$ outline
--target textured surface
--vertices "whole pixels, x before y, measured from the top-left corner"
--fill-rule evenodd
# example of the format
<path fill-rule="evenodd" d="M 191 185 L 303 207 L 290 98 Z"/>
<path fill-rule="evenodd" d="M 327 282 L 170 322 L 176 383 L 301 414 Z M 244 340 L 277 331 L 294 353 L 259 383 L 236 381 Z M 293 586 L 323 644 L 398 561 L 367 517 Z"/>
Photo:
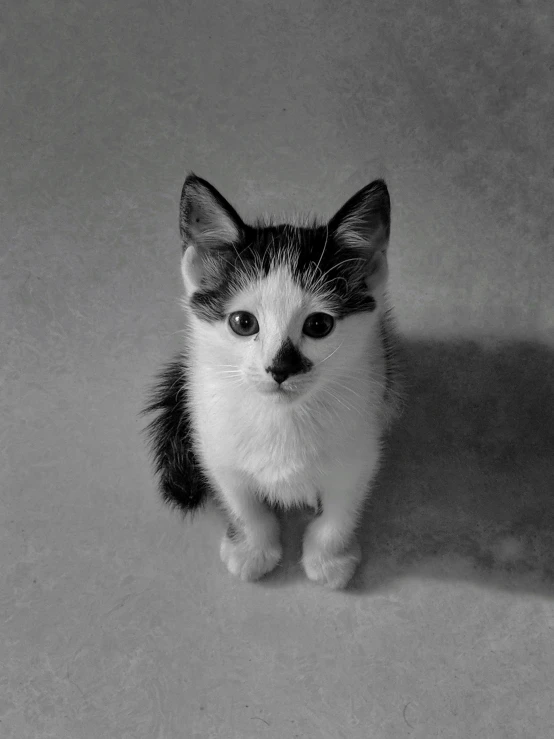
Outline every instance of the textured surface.
<path fill-rule="evenodd" d="M 5 739 L 291 738 L 546 738 L 554 735 L 554 606 L 554 308 L 553 225 L 554 15 L 551 2 L 421 2 L 169 2 L 7 1 L 1 29 L 0 450 L 1 489 L 0 734 Z M 305 581 L 298 565 L 301 519 L 291 519 L 288 560 L 278 573 L 256 586 L 233 581 L 218 560 L 222 523 L 213 512 L 185 525 L 157 501 L 137 417 L 146 384 L 179 342 L 178 193 L 189 168 L 212 180 L 243 214 L 308 210 L 329 214 L 371 177 L 386 176 L 393 196 L 392 291 L 407 345 L 412 400 L 403 424 L 391 438 L 389 456 L 364 525 L 365 561 L 351 592 L 329 593 Z"/>

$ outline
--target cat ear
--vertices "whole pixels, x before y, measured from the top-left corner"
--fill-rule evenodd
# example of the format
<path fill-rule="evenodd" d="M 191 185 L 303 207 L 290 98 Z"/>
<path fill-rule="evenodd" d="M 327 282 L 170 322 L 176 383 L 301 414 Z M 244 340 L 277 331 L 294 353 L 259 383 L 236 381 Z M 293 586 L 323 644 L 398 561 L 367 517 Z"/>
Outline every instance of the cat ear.
<path fill-rule="evenodd" d="M 367 279 L 369 287 L 374 287 L 385 280 L 387 275 L 386 251 L 390 233 L 390 197 L 384 180 L 375 180 L 350 198 L 331 219 L 328 225 L 329 233 L 342 248 L 355 250 L 361 255 L 367 257 Z"/>
<path fill-rule="evenodd" d="M 184 249 L 193 246 L 203 250 L 224 248 L 237 242 L 240 238 L 243 225 L 242 221 L 234 209 L 211 184 L 191 173 L 185 180 L 182 190 L 180 205 L 180 230 Z"/>
<path fill-rule="evenodd" d="M 191 173 L 185 180 L 182 191 L 180 205 L 180 232 L 183 244 L 183 254 L 182 267 L 183 277 L 187 290 L 197 287 L 205 271 L 213 271 L 218 260 L 225 259 L 236 243 L 240 241 L 244 224 L 234 209 L 211 184 Z"/>

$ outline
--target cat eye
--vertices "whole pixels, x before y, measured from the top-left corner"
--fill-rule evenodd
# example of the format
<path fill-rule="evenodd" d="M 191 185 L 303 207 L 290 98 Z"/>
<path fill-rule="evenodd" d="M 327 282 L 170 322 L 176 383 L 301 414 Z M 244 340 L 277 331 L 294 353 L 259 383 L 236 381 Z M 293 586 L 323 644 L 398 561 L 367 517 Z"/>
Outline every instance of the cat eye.
<path fill-rule="evenodd" d="M 229 317 L 229 325 L 233 331 L 235 333 L 240 336 L 251 336 L 259 332 L 259 325 L 255 316 L 249 312 L 243 311 L 236 311 L 238 312 L 231 313 Z"/>
<path fill-rule="evenodd" d="M 303 325 L 303 333 L 308 337 L 316 339 L 323 338 L 330 334 L 334 327 L 335 323 L 335 319 L 330 315 L 323 313 L 314 313 L 307 317 Z"/>

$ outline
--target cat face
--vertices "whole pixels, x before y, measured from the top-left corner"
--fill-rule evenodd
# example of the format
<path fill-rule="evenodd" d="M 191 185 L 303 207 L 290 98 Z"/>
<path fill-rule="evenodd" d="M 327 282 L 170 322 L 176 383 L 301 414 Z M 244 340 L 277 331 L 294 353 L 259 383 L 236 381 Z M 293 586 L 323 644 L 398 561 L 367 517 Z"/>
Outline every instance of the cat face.
<path fill-rule="evenodd" d="M 356 360 L 365 351 L 369 334 L 376 321 L 377 307 L 382 298 L 386 276 L 386 255 L 390 218 L 390 205 L 386 186 L 379 180 L 358 193 L 325 225 L 312 224 L 305 226 L 244 224 L 234 210 L 210 184 L 191 175 L 185 182 L 181 203 L 181 230 L 184 248 L 182 270 L 186 291 L 185 304 L 196 325 L 195 339 L 201 343 L 202 362 L 230 387 L 246 386 L 276 403 L 289 403 L 325 388 L 328 393 L 333 381 L 355 371 Z"/>

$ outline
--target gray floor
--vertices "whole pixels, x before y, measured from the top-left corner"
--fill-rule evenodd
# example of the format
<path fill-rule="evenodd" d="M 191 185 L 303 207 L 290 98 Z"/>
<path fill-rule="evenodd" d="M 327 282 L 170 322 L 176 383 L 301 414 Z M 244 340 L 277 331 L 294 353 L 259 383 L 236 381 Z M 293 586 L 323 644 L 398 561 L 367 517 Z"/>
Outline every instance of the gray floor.
<path fill-rule="evenodd" d="M 554 15 L 551 1 L 386 2 L 291 0 L 287 3 L 194 0 L 143 2 L 7 1 L 2 26 L 0 327 L 1 333 L 0 734 L 4 739 L 343 738 L 549 738 L 554 736 L 553 680 L 554 676 L 554 278 L 553 221 Z M 189 524 L 162 507 L 156 496 L 137 416 L 143 393 L 158 365 L 179 345 L 179 244 L 176 224 L 179 187 L 189 169 L 212 180 L 243 213 L 308 211 L 328 214 L 375 175 L 386 175 L 393 195 L 392 290 L 410 364 L 411 406 L 394 436 L 364 528 L 365 562 L 350 591 L 333 594 L 306 582 L 297 563 L 302 519 L 289 520 L 288 559 L 278 573 L 258 584 L 237 583 L 224 570 L 217 553 L 222 523 L 213 511 Z"/>

